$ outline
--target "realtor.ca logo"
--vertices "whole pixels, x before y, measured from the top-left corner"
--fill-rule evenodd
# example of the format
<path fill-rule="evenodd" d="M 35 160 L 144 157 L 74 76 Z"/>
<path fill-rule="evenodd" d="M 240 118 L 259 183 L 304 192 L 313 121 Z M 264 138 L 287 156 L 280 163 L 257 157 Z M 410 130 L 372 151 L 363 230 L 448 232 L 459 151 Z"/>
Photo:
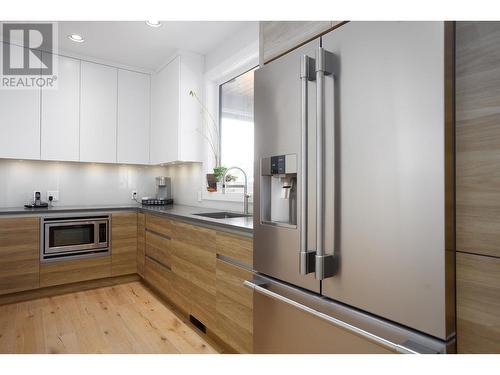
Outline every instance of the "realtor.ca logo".
<path fill-rule="evenodd" d="M 57 78 L 56 70 L 57 66 L 57 60 L 55 57 L 56 50 L 57 32 L 56 24 L 52 23 L 2 23 L 2 46 L 1 50 L 2 54 L 1 59 L 2 66 L 1 70 L 0 85 L 0 89 L 29 89 L 52 88 L 56 88 Z"/>

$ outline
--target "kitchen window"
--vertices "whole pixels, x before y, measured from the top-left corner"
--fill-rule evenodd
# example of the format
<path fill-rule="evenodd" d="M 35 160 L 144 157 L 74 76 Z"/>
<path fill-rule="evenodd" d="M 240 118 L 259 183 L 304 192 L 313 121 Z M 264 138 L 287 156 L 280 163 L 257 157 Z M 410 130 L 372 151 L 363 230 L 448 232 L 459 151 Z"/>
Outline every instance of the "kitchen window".
<path fill-rule="evenodd" d="M 227 167 L 237 166 L 243 169 L 247 173 L 249 190 L 251 191 L 253 186 L 254 137 L 254 119 L 253 115 L 254 103 L 254 69 L 253 69 L 220 85 L 219 89 L 220 149 L 221 165 Z M 243 182 L 242 176 L 239 175 L 237 171 L 231 171 L 230 174 L 238 175 L 238 181 Z"/>

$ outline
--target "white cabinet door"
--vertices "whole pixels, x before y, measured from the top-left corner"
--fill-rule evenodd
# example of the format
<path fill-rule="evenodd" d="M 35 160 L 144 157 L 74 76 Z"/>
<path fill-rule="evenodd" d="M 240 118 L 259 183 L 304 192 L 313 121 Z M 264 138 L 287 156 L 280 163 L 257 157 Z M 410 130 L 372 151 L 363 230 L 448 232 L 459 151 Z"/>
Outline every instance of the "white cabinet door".
<path fill-rule="evenodd" d="M 79 161 L 79 121 L 80 99 L 80 60 L 54 55 L 58 60 L 58 71 L 57 88 L 51 89 L 42 89 L 41 124 L 41 159 L 46 160 Z"/>
<path fill-rule="evenodd" d="M 178 155 L 180 161 L 201 162 L 203 159 L 203 140 L 200 132 L 202 129 L 202 112 L 199 104 L 195 98 L 189 95 L 191 90 L 201 97 L 203 84 L 202 75 L 204 64 L 203 57 L 196 55 L 183 55 L 181 58 L 181 68 L 179 94 L 180 105 L 179 126 L 179 148 Z"/>
<path fill-rule="evenodd" d="M 40 159 L 40 88 L 26 88 L 22 89 L 10 88 L 1 88 L 0 93 L 0 158 L 36 159 Z M 17 46 L 11 45 L 11 59 L 15 59 L 22 63 L 23 53 L 23 48 Z"/>
<path fill-rule="evenodd" d="M 117 160 L 119 163 L 142 164 L 149 164 L 150 108 L 150 75 L 119 69 L 118 72 L 118 111 L 117 134 Z"/>
<path fill-rule="evenodd" d="M 151 164 L 157 164 L 179 160 L 178 155 L 178 143 L 179 109 L 180 105 L 179 96 L 180 72 L 180 57 L 177 57 L 153 77 L 152 90 L 152 116 L 150 152 L 151 160 Z"/>
<path fill-rule="evenodd" d="M 117 108 L 117 68 L 81 61 L 81 96 L 80 119 L 80 161 L 112 163 L 116 162 L 116 130 Z"/>

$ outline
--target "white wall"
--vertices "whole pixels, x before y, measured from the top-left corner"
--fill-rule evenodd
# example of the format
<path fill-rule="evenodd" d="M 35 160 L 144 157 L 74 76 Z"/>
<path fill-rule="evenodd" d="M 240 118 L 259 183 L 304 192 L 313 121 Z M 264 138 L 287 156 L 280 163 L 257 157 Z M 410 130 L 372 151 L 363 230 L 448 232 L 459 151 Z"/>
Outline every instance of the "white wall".
<path fill-rule="evenodd" d="M 131 195 L 132 190 L 137 190 L 138 197 L 155 195 L 155 177 L 169 173 L 165 167 L 160 167 L 87 163 L 5 160 L 0 160 L 0 207 L 19 207 L 32 200 L 33 192 L 40 191 L 45 202 L 47 190 L 59 190 L 59 201 L 53 204 L 64 206 L 73 205 L 132 204 Z"/>

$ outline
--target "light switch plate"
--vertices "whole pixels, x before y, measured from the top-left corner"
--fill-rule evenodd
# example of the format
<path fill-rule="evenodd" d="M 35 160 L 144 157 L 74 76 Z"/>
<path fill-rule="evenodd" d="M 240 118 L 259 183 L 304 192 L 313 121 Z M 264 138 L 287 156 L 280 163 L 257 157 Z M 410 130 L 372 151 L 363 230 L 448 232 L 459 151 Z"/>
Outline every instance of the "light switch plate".
<path fill-rule="evenodd" d="M 46 201 L 48 202 L 49 200 L 49 196 L 51 196 L 53 197 L 53 201 L 59 201 L 59 191 L 47 191 Z"/>

